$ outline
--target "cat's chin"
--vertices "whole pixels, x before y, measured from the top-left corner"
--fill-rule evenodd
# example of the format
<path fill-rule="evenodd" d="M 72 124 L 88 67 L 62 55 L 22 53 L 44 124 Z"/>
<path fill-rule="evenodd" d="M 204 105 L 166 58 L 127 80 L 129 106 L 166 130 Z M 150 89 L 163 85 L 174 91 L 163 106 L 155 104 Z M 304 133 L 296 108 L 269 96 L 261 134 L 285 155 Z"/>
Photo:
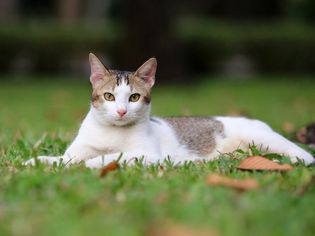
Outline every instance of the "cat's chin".
<path fill-rule="evenodd" d="M 110 123 L 114 126 L 122 126 L 120 127 L 126 126 L 130 126 L 135 124 L 135 121 L 131 121 L 126 119 L 117 119 L 113 121 Z"/>

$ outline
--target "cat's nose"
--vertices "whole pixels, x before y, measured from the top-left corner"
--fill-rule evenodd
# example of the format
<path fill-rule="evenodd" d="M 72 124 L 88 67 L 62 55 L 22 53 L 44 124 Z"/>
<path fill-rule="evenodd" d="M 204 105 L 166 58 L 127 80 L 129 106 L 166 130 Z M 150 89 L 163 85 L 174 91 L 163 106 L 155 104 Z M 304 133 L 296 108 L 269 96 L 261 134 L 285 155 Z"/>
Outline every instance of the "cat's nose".
<path fill-rule="evenodd" d="M 127 110 L 125 109 L 121 109 L 117 110 L 118 115 L 121 117 L 123 117 L 127 112 Z"/>

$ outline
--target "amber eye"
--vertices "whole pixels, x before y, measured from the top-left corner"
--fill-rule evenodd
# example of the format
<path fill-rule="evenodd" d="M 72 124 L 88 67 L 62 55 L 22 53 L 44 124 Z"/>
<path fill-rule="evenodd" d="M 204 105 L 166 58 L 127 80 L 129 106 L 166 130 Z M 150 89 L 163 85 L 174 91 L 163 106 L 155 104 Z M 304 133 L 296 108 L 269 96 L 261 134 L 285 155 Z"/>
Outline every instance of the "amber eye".
<path fill-rule="evenodd" d="M 110 93 L 104 93 L 104 96 L 105 100 L 110 101 L 114 101 L 115 99 L 114 95 Z"/>
<path fill-rule="evenodd" d="M 136 93 L 134 94 L 132 94 L 129 99 L 130 102 L 137 102 L 139 100 L 140 96 L 140 94 Z"/>

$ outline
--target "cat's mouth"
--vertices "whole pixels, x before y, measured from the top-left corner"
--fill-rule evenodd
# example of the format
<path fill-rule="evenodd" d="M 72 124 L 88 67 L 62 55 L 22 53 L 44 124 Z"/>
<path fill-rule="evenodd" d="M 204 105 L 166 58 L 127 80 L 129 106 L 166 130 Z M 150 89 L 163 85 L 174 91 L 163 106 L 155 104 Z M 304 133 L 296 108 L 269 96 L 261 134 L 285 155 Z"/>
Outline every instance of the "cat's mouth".
<path fill-rule="evenodd" d="M 115 121 L 126 121 L 128 119 L 125 117 L 117 117 L 116 116 Z"/>
<path fill-rule="evenodd" d="M 136 122 L 137 124 L 137 120 L 132 117 L 124 116 L 122 117 L 116 117 L 113 119 L 112 119 L 111 123 L 115 126 L 130 126 L 135 124 Z"/>
<path fill-rule="evenodd" d="M 129 123 L 130 123 L 130 122 L 127 117 L 116 117 L 114 120 L 114 122 L 115 124 L 120 126 L 125 125 Z"/>

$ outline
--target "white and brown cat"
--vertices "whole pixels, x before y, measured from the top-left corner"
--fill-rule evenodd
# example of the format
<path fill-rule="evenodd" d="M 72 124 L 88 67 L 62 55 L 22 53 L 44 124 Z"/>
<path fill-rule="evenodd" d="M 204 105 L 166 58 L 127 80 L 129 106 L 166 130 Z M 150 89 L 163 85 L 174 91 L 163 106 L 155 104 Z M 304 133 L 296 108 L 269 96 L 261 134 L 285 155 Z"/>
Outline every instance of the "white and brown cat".
<path fill-rule="evenodd" d="M 178 164 L 188 161 L 203 160 L 213 160 L 221 153 L 231 152 L 239 148 L 246 149 L 253 143 L 264 148 L 268 151 L 286 155 L 294 162 L 300 160 L 307 165 L 315 162 L 313 156 L 271 129 L 268 125 L 260 121 L 245 118 L 223 117 L 182 117 L 162 118 L 150 116 L 151 98 L 151 90 L 154 84 L 157 65 L 156 59 L 152 58 L 147 61 L 135 72 L 112 70 L 106 68 L 95 55 L 89 54 L 91 70 L 90 80 L 93 88 L 91 107 L 79 130 L 78 134 L 63 156 L 56 157 L 44 156 L 37 157 L 39 161 L 51 164 L 55 162 L 74 163 L 84 162 L 87 167 L 99 168 L 120 157 L 120 161 L 126 161 L 131 164 L 136 157 L 142 157 L 146 164 L 162 162 L 167 158 Z M 36 159 L 31 159 L 26 164 L 34 164 Z"/>

